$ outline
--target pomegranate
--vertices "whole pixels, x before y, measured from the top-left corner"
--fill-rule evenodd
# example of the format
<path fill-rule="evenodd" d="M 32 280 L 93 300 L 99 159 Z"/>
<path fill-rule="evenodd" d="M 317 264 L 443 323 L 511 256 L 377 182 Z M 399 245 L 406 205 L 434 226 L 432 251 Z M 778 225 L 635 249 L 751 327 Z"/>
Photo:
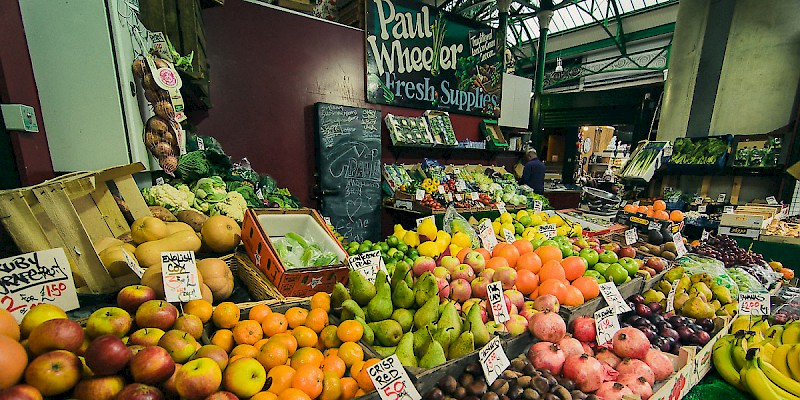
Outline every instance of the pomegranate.
<path fill-rule="evenodd" d="M 564 353 L 566 359 L 573 355 L 578 356 L 585 353 L 582 344 L 577 339 L 569 337 L 565 337 L 558 343 L 560 348 Z"/>
<path fill-rule="evenodd" d="M 653 371 L 656 381 L 660 381 L 668 378 L 673 372 L 673 366 L 670 358 L 664 353 L 656 349 L 650 349 L 645 356 L 644 361 L 651 369 Z"/>
<path fill-rule="evenodd" d="M 533 354 L 543 351 L 548 350 L 551 346 L 554 343 L 548 342 L 543 342 L 545 341 L 541 342 L 538 342 L 532 345 L 530 349 L 529 350 L 528 355 L 529 359 L 531 358 Z"/>
<path fill-rule="evenodd" d="M 586 354 L 574 355 L 566 358 L 563 369 L 563 377 L 571 379 L 580 390 L 587 393 L 593 392 L 599 388 L 603 381 L 603 367 L 600 361 Z"/>
<path fill-rule="evenodd" d="M 570 324 L 570 330 L 576 339 L 582 342 L 592 342 L 596 340 L 596 330 L 594 317 L 583 316 L 573 320 Z"/>
<path fill-rule="evenodd" d="M 653 392 L 651 384 L 647 382 L 645 378 L 641 376 L 637 378 L 632 375 L 627 375 L 619 378 L 618 382 L 624 385 L 633 392 L 634 395 L 639 395 L 641 399 L 649 399 L 653 394 Z"/>
<path fill-rule="evenodd" d="M 600 387 L 595 393 L 596 396 L 604 400 L 620 400 L 626 395 L 633 395 L 633 392 L 623 384 L 616 382 L 604 382 Z"/>
<path fill-rule="evenodd" d="M 617 365 L 616 370 L 620 373 L 620 378 L 625 376 L 644 377 L 651 386 L 655 383 L 655 377 L 653 371 L 645 362 L 637 359 L 625 359 Z"/>
<path fill-rule="evenodd" d="M 563 338 L 566 333 L 566 325 L 563 319 L 555 312 L 543 311 L 533 315 L 529 321 L 528 328 L 534 337 L 542 341 L 557 343 Z"/>
<path fill-rule="evenodd" d="M 580 342 L 582 347 L 583 347 L 583 352 L 591 356 L 594 356 L 594 352 L 592 348 L 589 344 L 584 342 Z"/>
<path fill-rule="evenodd" d="M 559 311 L 560 306 L 557 297 L 553 295 L 547 294 L 539 296 L 535 299 L 533 304 L 533 308 L 538 311 L 550 311 L 556 313 Z"/>
<path fill-rule="evenodd" d="M 603 368 L 602 377 L 603 382 L 612 381 L 616 381 L 619 375 L 619 372 L 618 372 L 608 364 L 604 362 L 600 362 Z"/>
<path fill-rule="evenodd" d="M 636 328 L 630 327 L 623 328 L 616 332 L 613 338 L 613 350 L 616 355 L 623 358 L 628 358 L 643 359 L 650 348 L 650 344 L 645 334 Z"/>
<path fill-rule="evenodd" d="M 621 358 L 616 355 L 610 350 L 603 348 L 598 348 L 595 354 L 595 358 L 606 363 L 611 367 L 614 368 L 622 361 Z"/>
<path fill-rule="evenodd" d="M 549 349 L 536 352 L 532 354 L 529 351 L 529 359 L 535 368 L 540 369 L 548 369 L 552 374 L 556 375 L 560 373 L 563 367 L 565 360 L 565 356 L 557 344 L 550 344 Z"/>

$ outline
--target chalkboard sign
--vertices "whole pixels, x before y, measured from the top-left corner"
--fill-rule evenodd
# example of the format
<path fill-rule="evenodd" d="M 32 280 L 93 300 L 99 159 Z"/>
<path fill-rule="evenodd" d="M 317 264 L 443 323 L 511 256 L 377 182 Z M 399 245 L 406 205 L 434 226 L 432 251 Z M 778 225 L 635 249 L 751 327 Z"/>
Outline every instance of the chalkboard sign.
<path fill-rule="evenodd" d="M 318 182 L 317 193 L 320 199 L 322 214 L 330 218 L 333 226 L 343 235 L 351 240 L 360 242 L 367 239 L 377 242 L 380 238 L 381 171 L 381 144 L 380 140 L 381 124 L 380 112 L 374 109 L 337 105 L 317 102 L 315 115 L 316 121 L 316 159 Z"/>

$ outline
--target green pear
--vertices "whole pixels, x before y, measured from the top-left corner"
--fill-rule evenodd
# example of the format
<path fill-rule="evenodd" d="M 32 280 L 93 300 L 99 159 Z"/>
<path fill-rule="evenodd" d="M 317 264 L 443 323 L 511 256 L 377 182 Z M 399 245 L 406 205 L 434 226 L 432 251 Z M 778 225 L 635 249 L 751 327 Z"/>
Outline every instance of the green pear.
<path fill-rule="evenodd" d="M 459 358 L 470 353 L 475 350 L 475 346 L 474 337 L 472 332 L 466 331 L 460 334 L 456 340 L 451 343 L 449 349 L 448 354 L 451 359 Z"/>
<path fill-rule="evenodd" d="M 390 318 L 400 323 L 404 333 L 408 332 L 412 329 L 413 323 L 414 311 L 406 309 L 399 308 L 394 310 Z"/>
<path fill-rule="evenodd" d="M 347 300 L 351 299 L 350 295 L 345 286 L 341 282 L 337 282 L 334 286 L 331 296 L 331 309 L 337 309 L 341 307 L 343 302 Z"/>
<path fill-rule="evenodd" d="M 684 275 L 679 280 L 676 290 L 676 292 L 684 291 L 687 292 L 690 288 L 691 284 L 691 280 L 688 276 Z"/>
<path fill-rule="evenodd" d="M 432 333 L 433 339 L 441 345 L 445 353 L 446 358 L 447 354 L 451 341 L 451 333 L 455 329 L 452 327 L 437 327 Z"/>
<path fill-rule="evenodd" d="M 346 320 L 355 319 L 356 316 L 366 319 L 365 312 L 361 308 L 356 301 L 352 299 L 347 299 L 342 304 L 341 319 Z"/>
<path fill-rule="evenodd" d="M 424 272 L 414 284 L 415 302 L 418 307 L 422 307 L 430 298 L 435 296 L 438 300 L 438 286 L 434 275 L 428 271 Z"/>
<path fill-rule="evenodd" d="M 382 358 L 387 358 L 395 354 L 396 350 L 396 347 L 373 346 L 371 346 L 374 351 Z M 401 341 L 402 343 L 402 338 Z"/>
<path fill-rule="evenodd" d="M 679 279 L 683 276 L 684 276 L 684 267 L 680 266 L 668 270 L 663 279 L 671 283 L 672 282 Z"/>
<path fill-rule="evenodd" d="M 695 291 L 703 294 L 705 298 L 709 301 L 712 299 L 713 293 L 705 283 L 701 282 L 697 282 L 692 285 L 689 290 L 689 294 L 692 295 L 692 292 Z"/>
<path fill-rule="evenodd" d="M 673 301 L 673 305 L 674 309 L 678 310 L 681 309 L 686 301 L 689 300 L 689 295 L 685 293 L 677 293 L 674 297 Z"/>
<path fill-rule="evenodd" d="M 355 270 L 350 270 L 349 275 L 349 291 L 352 298 L 361 306 L 367 305 L 372 298 L 376 295 L 377 291 L 375 285 L 362 276 L 361 273 Z"/>
<path fill-rule="evenodd" d="M 680 310 L 682 314 L 691 318 L 711 318 L 714 316 L 715 312 L 712 306 L 708 303 L 704 301 L 699 297 L 692 297 L 684 303 Z"/>
<path fill-rule="evenodd" d="M 446 301 L 437 324 L 437 326 L 440 330 L 443 329 L 449 332 L 449 340 L 446 342 L 449 343 L 456 339 L 462 333 L 462 321 L 455 307 L 455 303 L 451 301 Z"/>
<path fill-rule="evenodd" d="M 383 346 L 391 347 L 393 346 L 397 346 L 403 335 L 402 327 L 398 322 L 391 319 L 369 323 L 369 327 L 374 331 L 376 342 Z"/>
<path fill-rule="evenodd" d="M 730 291 L 727 287 L 715 283 L 711 285 L 711 290 L 715 299 L 719 300 L 722 305 L 727 304 L 733 301 L 732 295 Z"/>
<path fill-rule="evenodd" d="M 421 329 L 429 323 L 435 323 L 439 318 L 438 309 L 439 311 L 439 299 L 438 295 L 434 295 L 427 300 L 422 307 L 418 309 L 414 316 L 414 325 L 417 330 Z"/>
<path fill-rule="evenodd" d="M 421 368 L 432 368 L 445 363 L 447 360 L 443 348 L 437 341 L 432 341 L 427 351 L 424 355 L 419 361 L 418 366 Z"/>
<path fill-rule="evenodd" d="M 389 318 L 393 311 L 391 291 L 385 272 L 381 270 L 379 270 L 376 277 L 376 286 L 377 294 L 368 303 L 365 311 L 371 321 L 375 322 L 384 320 Z"/>
<path fill-rule="evenodd" d="M 469 326 L 469 330 L 473 335 L 475 347 L 483 347 L 489 342 L 490 338 L 489 330 L 483 322 L 481 317 L 480 308 L 474 306 L 469 309 L 466 318 L 466 322 Z"/>
<path fill-rule="evenodd" d="M 393 291 L 391 295 L 394 307 L 399 308 L 409 308 L 415 305 L 415 297 L 414 292 L 408 285 L 405 281 L 400 281 L 397 286 Z"/>
<path fill-rule="evenodd" d="M 411 266 L 407 263 L 403 261 L 398 261 L 394 271 L 391 275 L 391 281 L 390 285 L 392 290 L 396 290 L 400 282 L 405 281 L 409 287 L 413 284 L 413 279 L 411 275 Z"/>
<path fill-rule="evenodd" d="M 430 344 L 433 340 L 431 332 L 432 324 L 423 329 L 418 330 L 414 336 L 413 348 L 415 355 L 418 357 L 425 354 Z"/>
<path fill-rule="evenodd" d="M 363 329 L 363 333 L 362 338 L 368 345 L 372 345 L 374 342 L 374 332 L 366 321 L 362 317 L 356 316 L 353 318 L 362 325 Z"/>
<path fill-rule="evenodd" d="M 415 336 L 413 332 L 406 332 L 403 336 L 397 346 L 394 354 L 396 354 L 401 364 L 408 367 L 418 367 L 417 359 L 414 353 L 414 348 Z"/>

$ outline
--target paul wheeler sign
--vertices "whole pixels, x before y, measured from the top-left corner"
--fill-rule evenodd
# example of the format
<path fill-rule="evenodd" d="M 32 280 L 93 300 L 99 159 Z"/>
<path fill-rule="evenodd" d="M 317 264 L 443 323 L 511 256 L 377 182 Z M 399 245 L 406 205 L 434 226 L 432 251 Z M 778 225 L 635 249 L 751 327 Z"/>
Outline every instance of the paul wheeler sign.
<path fill-rule="evenodd" d="M 367 100 L 372 103 L 427 109 L 435 109 L 457 113 L 496 117 L 500 114 L 501 79 L 502 75 L 496 30 L 435 9 L 412 0 L 367 0 L 367 27 L 366 48 Z"/>

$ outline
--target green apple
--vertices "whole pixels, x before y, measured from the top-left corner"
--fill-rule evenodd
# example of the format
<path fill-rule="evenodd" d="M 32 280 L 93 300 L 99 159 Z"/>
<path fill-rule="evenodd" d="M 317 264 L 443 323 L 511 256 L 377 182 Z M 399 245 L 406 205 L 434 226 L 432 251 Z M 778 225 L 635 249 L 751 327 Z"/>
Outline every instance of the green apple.
<path fill-rule="evenodd" d="M 142 328 L 130 334 L 128 341 L 128 345 L 154 346 L 158 345 L 159 341 L 165 332 L 163 330 L 156 328 Z"/>
<path fill-rule="evenodd" d="M 599 261 L 605 263 L 609 263 L 609 264 L 618 262 L 618 258 L 617 254 L 610 250 L 606 250 L 599 254 Z"/>
<path fill-rule="evenodd" d="M 627 257 L 623 257 L 618 261 L 626 271 L 629 276 L 634 276 L 639 269 L 639 264 L 632 258 Z"/>
<path fill-rule="evenodd" d="M 599 262 L 594 265 L 593 269 L 599 273 L 599 274 L 604 276 L 610 264 L 605 262 Z"/>
<path fill-rule="evenodd" d="M 240 398 L 249 398 L 261 391 L 265 383 L 267 375 L 264 367 L 257 360 L 250 358 L 243 358 L 236 360 L 227 367 L 224 373 L 223 380 L 223 389 L 231 392 Z"/>
<path fill-rule="evenodd" d="M 584 248 L 580 251 L 579 256 L 585 260 L 590 268 L 594 266 L 599 260 L 599 254 L 594 250 L 590 248 Z"/>
<path fill-rule="evenodd" d="M 132 325 L 132 319 L 129 313 L 121 308 L 117 307 L 105 307 L 99 309 L 90 315 L 87 321 L 86 330 L 90 337 L 95 338 L 105 335 L 113 335 L 122 338 L 128 333 Z"/>

